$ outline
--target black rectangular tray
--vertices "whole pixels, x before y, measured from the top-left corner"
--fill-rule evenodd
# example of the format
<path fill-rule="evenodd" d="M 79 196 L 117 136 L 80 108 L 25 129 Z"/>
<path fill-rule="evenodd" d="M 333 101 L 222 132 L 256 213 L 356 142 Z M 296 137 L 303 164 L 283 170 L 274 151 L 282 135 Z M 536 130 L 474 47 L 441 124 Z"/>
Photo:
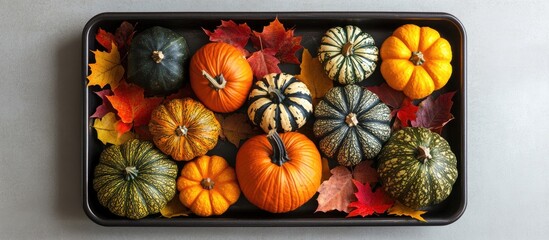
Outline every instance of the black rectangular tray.
<path fill-rule="evenodd" d="M 98 224 L 108 226 L 399 226 L 447 225 L 459 219 L 465 210 L 467 201 L 466 142 L 466 36 L 464 27 L 456 17 L 446 13 L 376 12 L 256 12 L 252 13 L 234 12 L 197 12 L 169 13 L 102 13 L 92 18 L 83 29 L 82 44 L 82 89 L 84 94 L 82 171 L 83 175 L 83 208 L 88 217 Z M 345 218 L 346 214 L 338 212 L 314 213 L 317 206 L 316 196 L 304 205 L 293 212 L 282 214 L 272 214 L 263 211 L 250 204 L 242 194 L 237 203 L 221 216 L 204 218 L 193 216 L 167 219 L 157 215 L 138 220 L 132 220 L 116 216 L 100 205 L 92 185 L 93 171 L 104 147 L 97 139 L 95 131 L 91 127 L 90 115 L 100 103 L 100 99 L 91 92 L 97 89 L 87 88 L 88 64 L 95 61 L 90 51 L 99 48 L 94 36 L 100 28 L 113 32 L 122 21 L 137 22 L 137 32 L 155 25 L 167 27 L 183 35 L 187 40 L 191 54 L 208 41 L 208 37 L 203 33 L 202 28 L 212 30 L 224 20 L 233 20 L 238 23 L 246 22 L 253 30 L 260 31 L 272 21 L 277 17 L 287 27 L 295 27 L 295 36 L 302 36 L 302 45 L 315 56 L 321 37 L 327 29 L 335 26 L 356 25 L 373 36 L 378 46 L 399 26 L 409 23 L 435 28 L 450 42 L 454 56 L 452 62 L 453 72 L 448 84 L 441 91 L 456 91 L 453 101 L 452 114 L 456 117 L 445 128 L 443 135 L 448 141 L 457 158 L 459 176 L 451 194 L 444 202 L 432 208 L 424 216 L 426 223 L 402 216 L 379 215 L 362 218 Z M 209 154 L 223 154 L 233 166 L 236 153 L 234 146 L 221 142 Z M 383 80 L 378 69 L 363 85 L 379 85 Z M 282 66 L 282 70 L 294 74 L 299 74 L 299 65 Z M 296 55 L 301 57 L 301 49 Z"/>

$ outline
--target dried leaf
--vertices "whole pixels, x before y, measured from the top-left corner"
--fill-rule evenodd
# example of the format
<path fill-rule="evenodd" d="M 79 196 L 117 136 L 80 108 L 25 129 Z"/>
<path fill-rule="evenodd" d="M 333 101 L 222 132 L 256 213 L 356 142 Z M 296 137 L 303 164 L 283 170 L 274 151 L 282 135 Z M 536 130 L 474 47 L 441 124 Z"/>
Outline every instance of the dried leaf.
<path fill-rule="evenodd" d="M 186 207 L 180 202 L 178 195 L 180 194 L 176 194 L 174 198 L 167 203 L 160 211 L 161 215 L 164 217 L 169 218 L 183 216 L 188 216 L 192 213 L 191 210 Z"/>
<path fill-rule="evenodd" d="M 221 124 L 223 134 L 226 139 L 233 144 L 238 148 L 240 146 L 240 142 L 256 135 L 260 134 L 257 128 L 252 127 L 251 125 L 247 123 L 248 117 L 245 113 L 234 113 L 222 119 Z"/>
<path fill-rule="evenodd" d="M 221 25 L 219 26 L 212 32 L 203 28 L 203 31 L 209 36 L 209 40 L 213 42 L 222 42 L 230 44 L 234 46 L 243 52 L 248 57 L 249 53 L 245 48 L 251 35 L 251 30 L 249 26 L 245 23 L 241 24 L 237 24 L 231 20 L 227 21 L 221 20 Z"/>
<path fill-rule="evenodd" d="M 357 201 L 351 202 L 349 205 L 350 208 L 356 208 L 350 212 L 346 217 L 351 217 L 360 216 L 365 217 L 374 214 L 374 213 L 381 214 L 388 210 L 394 204 L 394 200 L 393 200 L 384 192 L 382 188 L 378 188 L 374 193 L 369 184 L 363 184 L 356 180 L 353 180 L 354 185 L 356 186 L 358 190 L 355 194 Z"/>
<path fill-rule="evenodd" d="M 254 31 L 251 38 L 253 44 L 256 49 L 274 49 L 276 54 L 273 54 L 277 59 L 284 63 L 289 63 L 298 64 L 300 63 L 295 54 L 302 46 L 300 45 L 302 36 L 294 37 L 294 29 L 286 30 L 283 24 L 276 17 L 268 26 L 264 27 L 261 33 Z"/>
<path fill-rule="evenodd" d="M 350 212 L 349 204 L 356 199 L 354 195 L 354 188 L 352 180 L 352 175 L 350 171 L 345 167 L 341 166 L 337 166 L 331 170 L 332 176 L 328 180 L 323 182 L 318 190 L 319 194 L 317 198 L 318 206 L 315 212 L 326 212 L 334 210 L 340 211 L 348 213 Z"/>
<path fill-rule="evenodd" d="M 133 134 L 130 132 L 120 135 L 116 129 L 116 126 L 118 122 L 116 118 L 116 113 L 110 112 L 102 118 L 95 119 L 93 127 L 97 132 L 97 138 L 104 144 L 110 143 L 116 145 L 120 145 L 124 143 L 128 140 L 134 138 Z"/>
<path fill-rule="evenodd" d="M 353 174 L 353 178 L 363 184 L 369 183 L 370 185 L 374 184 L 378 182 L 378 175 L 377 171 L 373 166 L 372 168 L 373 161 L 369 160 L 365 161 L 363 161 L 354 167 L 352 174 Z"/>
<path fill-rule="evenodd" d="M 323 67 L 317 57 L 313 58 L 307 48 L 302 52 L 301 73 L 295 77 L 302 81 L 307 87 L 311 93 L 311 96 L 313 100 L 313 107 L 323 98 L 327 91 L 333 87 L 333 81 L 329 78 L 325 72 Z"/>
<path fill-rule="evenodd" d="M 254 52 L 247 60 L 251 67 L 254 75 L 256 79 L 262 79 L 266 75 L 272 73 L 280 73 L 281 71 L 279 67 L 278 68 L 279 61 L 274 55 L 276 51 L 272 49 L 264 49 L 259 51 Z"/>
<path fill-rule="evenodd" d="M 110 52 L 112 48 L 112 43 L 115 42 L 115 37 L 112 33 L 108 32 L 103 29 L 99 28 L 99 29 L 95 37 L 98 43 L 102 46 L 108 51 L 106 52 Z"/>
<path fill-rule="evenodd" d="M 118 48 L 120 49 L 120 52 L 124 54 L 128 48 L 135 33 L 135 26 L 130 23 L 126 21 L 123 21 L 120 26 L 116 29 L 114 36 L 114 38 Z"/>
<path fill-rule="evenodd" d="M 121 64 L 120 55 L 116 46 L 112 41 L 111 44 L 111 52 L 91 51 L 95 56 L 96 62 L 89 64 L 90 70 L 91 68 L 91 73 L 88 77 L 89 82 L 87 86 L 98 85 L 102 88 L 106 85 L 110 85 L 111 89 L 116 89 L 118 85 L 124 74 L 124 69 Z"/>
<path fill-rule="evenodd" d="M 388 214 L 391 215 L 404 216 L 408 216 L 423 222 L 427 222 L 421 215 L 427 212 L 423 211 L 415 210 L 405 206 L 399 202 L 398 201 L 388 210 Z"/>
<path fill-rule="evenodd" d="M 419 104 L 419 109 L 416 114 L 417 116 L 416 120 L 411 122 L 412 127 L 422 127 L 430 129 L 432 131 L 440 133 L 443 127 L 450 121 L 455 118 L 454 117 L 451 112 L 451 110 L 453 103 L 452 99 L 456 91 L 447 93 L 441 95 L 435 100 L 433 96 L 430 96 L 424 100 Z"/>
<path fill-rule="evenodd" d="M 214 115 L 217 120 L 220 124 L 222 127 L 224 124 L 225 118 L 222 114 L 218 113 L 214 113 Z M 226 137 L 224 133 L 222 128 L 222 131 L 219 131 L 219 138 L 225 141 Z"/>
<path fill-rule="evenodd" d="M 399 109 L 401 105 L 405 98 L 405 95 L 400 91 L 394 90 L 388 85 L 385 82 L 378 86 L 368 86 L 367 89 L 371 91 L 377 95 L 380 99 L 380 100 L 391 108 L 394 109 Z M 392 116 L 397 113 L 396 112 L 392 112 Z"/>
<path fill-rule="evenodd" d="M 114 112 L 114 109 L 110 103 L 110 102 L 106 96 L 109 96 L 113 94 L 111 90 L 110 89 L 100 90 L 102 91 L 93 92 L 97 95 L 102 99 L 102 104 L 96 108 L 96 110 L 93 115 L 90 116 L 90 118 L 101 118 L 105 115 L 110 112 Z"/>

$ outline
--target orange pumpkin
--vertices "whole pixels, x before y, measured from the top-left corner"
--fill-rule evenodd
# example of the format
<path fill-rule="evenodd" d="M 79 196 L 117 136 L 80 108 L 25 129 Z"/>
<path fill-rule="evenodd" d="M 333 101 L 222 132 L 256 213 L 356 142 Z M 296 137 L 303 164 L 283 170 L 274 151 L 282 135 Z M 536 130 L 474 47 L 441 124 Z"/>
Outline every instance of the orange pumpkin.
<path fill-rule="evenodd" d="M 175 99 L 158 106 L 152 113 L 149 125 L 149 129 L 155 144 L 161 151 L 178 161 L 183 160 L 187 161 L 199 156 L 203 155 L 214 147 L 217 143 L 221 128 L 220 124 L 217 120 L 212 112 L 199 102 L 190 98 L 183 99 Z"/>
<path fill-rule="evenodd" d="M 225 113 L 234 111 L 240 108 L 246 102 L 248 94 L 252 86 L 253 74 L 252 70 L 245 57 L 240 50 L 230 44 L 222 43 L 209 43 L 202 47 L 193 55 L 190 65 L 190 80 L 191 86 L 196 95 L 205 106 L 216 112 L 221 112 Z"/>
<path fill-rule="evenodd" d="M 247 140 L 239 149 L 236 159 L 236 171 L 241 190 L 245 196 L 251 203 L 264 210 L 274 213 L 288 212 L 297 209 L 314 196 L 320 184 L 322 172 L 321 157 L 314 143 L 304 135 L 296 132 L 278 133 L 273 129 L 266 135 L 258 135 Z"/>
<path fill-rule="evenodd" d="M 403 91 L 405 95 L 412 99 L 421 99 L 431 94 L 432 92 L 441 88 L 448 82 L 452 72 L 452 67 L 450 63 L 452 59 L 452 52 L 450 44 L 447 40 L 441 37 L 437 30 L 427 27 L 421 27 L 411 24 L 406 24 L 396 29 L 391 36 L 386 39 L 383 43 L 380 50 L 382 62 L 380 67 L 382 75 L 389 86 L 396 90 Z"/>
<path fill-rule="evenodd" d="M 240 195 L 240 190 L 238 186 L 234 169 L 228 165 L 225 159 L 219 156 L 202 156 L 194 160 L 185 164 L 177 181 L 177 187 L 179 191 L 179 200 L 194 213 L 199 216 L 221 215 L 233 204 L 237 201 Z"/>

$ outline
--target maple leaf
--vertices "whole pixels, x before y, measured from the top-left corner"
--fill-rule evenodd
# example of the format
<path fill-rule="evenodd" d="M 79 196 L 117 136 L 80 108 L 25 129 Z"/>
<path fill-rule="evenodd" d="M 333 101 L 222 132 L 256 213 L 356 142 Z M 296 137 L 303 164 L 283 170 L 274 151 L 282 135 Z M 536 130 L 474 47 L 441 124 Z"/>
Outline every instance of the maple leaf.
<path fill-rule="evenodd" d="M 105 96 L 111 95 L 113 94 L 111 90 L 109 89 L 105 89 L 100 91 L 94 92 L 97 95 L 102 99 L 102 104 L 96 108 L 95 113 L 89 117 L 92 118 L 101 118 L 105 115 L 110 112 L 114 112 L 114 110 L 107 97 Z"/>
<path fill-rule="evenodd" d="M 358 190 L 355 195 L 358 200 L 350 203 L 348 206 L 355 209 L 350 212 L 346 217 L 351 217 L 360 216 L 365 217 L 374 214 L 374 213 L 381 214 L 388 210 L 394 204 L 394 200 L 393 200 L 386 195 L 382 188 L 378 188 L 374 193 L 369 184 L 363 184 L 358 181 L 353 179 L 352 181 Z"/>
<path fill-rule="evenodd" d="M 302 36 L 294 37 L 294 29 L 286 30 L 283 24 L 277 18 L 268 25 L 264 27 L 261 33 L 254 31 L 251 37 L 251 40 L 255 48 L 258 49 L 270 48 L 276 50 L 274 56 L 284 63 L 291 63 L 298 64 L 300 63 L 295 54 L 302 46 L 300 45 L 302 38 Z"/>
<path fill-rule="evenodd" d="M 430 96 L 424 100 L 419 104 L 419 108 L 416 114 L 417 116 L 416 120 L 411 122 L 412 127 L 422 127 L 427 128 L 435 132 L 440 133 L 445 125 L 455 117 L 451 114 L 451 110 L 453 103 L 452 99 L 456 91 L 452 91 L 441 95 L 435 100 L 433 96 Z"/>
<path fill-rule="evenodd" d="M 192 213 L 190 209 L 184 206 L 179 199 L 179 193 L 176 193 L 175 197 L 166 204 L 160 211 L 160 212 L 163 217 L 169 218 L 181 216 L 188 216 Z"/>
<path fill-rule="evenodd" d="M 141 126 L 149 123 L 152 111 L 162 102 L 162 98 L 158 97 L 149 98 L 145 98 L 143 88 L 132 84 L 128 84 L 123 80 L 119 87 L 113 90 L 114 95 L 107 97 L 111 103 L 114 109 L 116 109 L 118 115 L 123 123 L 129 124 L 133 124 L 133 126 Z"/>
<path fill-rule="evenodd" d="M 124 74 L 124 69 L 121 63 L 119 51 L 114 42 L 111 42 L 111 52 L 91 51 L 95 56 L 96 62 L 89 64 L 90 69 L 91 73 L 88 77 L 89 82 L 87 86 L 98 85 L 102 88 L 109 83 L 111 89 L 116 89 L 118 86 Z"/>
<path fill-rule="evenodd" d="M 119 134 L 120 135 L 121 135 L 131 130 L 132 126 L 133 126 L 132 123 L 125 123 L 121 121 L 118 121 L 116 125 L 115 124 L 115 128 Z"/>
<path fill-rule="evenodd" d="M 398 91 L 391 88 L 388 84 L 384 83 L 380 84 L 382 85 L 376 86 L 370 86 L 366 87 L 368 90 L 374 93 L 378 96 L 380 100 L 392 109 L 391 116 L 392 117 L 396 115 L 397 111 L 401 106 L 406 97 L 405 96 L 401 91 Z"/>
<path fill-rule="evenodd" d="M 203 28 L 202 28 L 205 33 L 209 36 L 209 40 L 213 42 L 222 42 L 230 44 L 242 51 L 247 57 L 250 54 L 245 48 L 251 35 L 251 29 L 246 23 L 238 24 L 231 20 L 227 21 L 221 20 L 221 25 L 219 26 L 212 32 Z"/>
<path fill-rule="evenodd" d="M 247 60 L 251 67 L 254 75 L 256 79 L 262 79 L 266 75 L 272 73 L 281 73 L 279 66 L 278 68 L 279 60 L 273 54 L 277 51 L 273 49 L 265 49 L 258 51 L 254 52 Z"/>
<path fill-rule="evenodd" d="M 116 29 L 114 36 L 114 38 L 118 48 L 121 50 L 121 53 L 125 53 L 128 48 L 135 33 L 135 26 L 130 23 L 126 21 L 123 21 L 120 26 Z"/>
<path fill-rule="evenodd" d="M 302 57 L 302 61 L 300 66 L 301 70 L 300 74 L 295 76 L 305 84 L 310 91 L 314 106 L 323 98 L 327 91 L 333 87 L 333 81 L 329 78 L 325 72 L 323 67 L 317 57 L 313 58 L 307 48 L 303 50 Z"/>
<path fill-rule="evenodd" d="M 97 138 L 104 144 L 110 143 L 116 145 L 120 145 L 124 143 L 130 139 L 134 138 L 133 134 L 130 132 L 120 135 L 116 129 L 116 126 L 119 120 L 116 119 L 116 113 L 110 112 L 101 118 L 95 119 L 94 122 L 93 127 L 97 132 Z"/>
<path fill-rule="evenodd" d="M 363 161 L 356 165 L 353 170 L 352 174 L 354 179 L 358 181 L 363 184 L 369 183 L 370 184 L 374 184 L 378 182 L 378 175 L 377 171 L 373 166 L 372 168 L 373 161 L 369 160 L 365 161 Z"/>
<path fill-rule="evenodd" d="M 394 205 L 390 208 L 388 210 L 388 214 L 390 215 L 403 216 L 408 216 L 423 222 L 427 222 L 426 221 L 421 215 L 427 212 L 423 211 L 415 210 L 404 205 L 397 201 L 396 201 Z"/>
<path fill-rule="evenodd" d="M 108 51 L 106 52 L 110 52 L 112 47 L 112 43 L 115 42 L 116 44 L 115 37 L 112 33 L 108 32 L 103 29 L 99 28 L 99 29 L 95 37 L 98 43 L 102 46 Z"/>
<path fill-rule="evenodd" d="M 344 212 L 349 213 L 350 210 L 349 205 L 352 201 L 356 199 L 354 195 L 354 188 L 352 180 L 352 175 L 350 171 L 345 167 L 341 166 L 337 166 L 330 171 L 332 175 L 328 180 L 323 182 L 318 190 L 319 194 L 317 198 L 318 206 L 315 212 L 326 212 L 336 210 Z"/>
<path fill-rule="evenodd" d="M 402 126 L 403 127 L 409 127 L 408 122 L 411 121 L 415 121 L 416 119 L 416 113 L 418 110 L 418 106 L 415 106 L 410 99 L 410 98 L 406 97 L 403 101 L 400 107 L 397 111 L 396 115 L 398 119 L 399 119 Z"/>
<path fill-rule="evenodd" d="M 251 137 L 256 135 L 261 134 L 257 128 L 253 127 L 249 124 L 247 124 L 248 116 L 243 113 L 235 113 L 223 118 L 223 117 L 217 114 L 216 116 L 220 122 L 222 130 L 222 134 L 223 134 L 222 138 L 224 137 L 238 148 L 242 140 L 245 140 Z"/>

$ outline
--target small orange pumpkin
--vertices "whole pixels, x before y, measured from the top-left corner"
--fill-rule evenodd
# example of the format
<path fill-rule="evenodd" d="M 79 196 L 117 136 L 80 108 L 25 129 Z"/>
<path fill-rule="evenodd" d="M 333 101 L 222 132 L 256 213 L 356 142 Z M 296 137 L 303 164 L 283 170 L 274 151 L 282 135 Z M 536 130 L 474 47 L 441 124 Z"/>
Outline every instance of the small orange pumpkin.
<path fill-rule="evenodd" d="M 252 69 L 241 51 L 229 44 L 225 43 L 209 43 L 198 50 L 193 56 L 190 63 L 190 80 L 191 86 L 196 95 L 205 106 L 216 112 L 221 112 L 225 113 L 234 111 L 243 106 L 246 101 L 252 85 L 253 75 Z"/>
<path fill-rule="evenodd" d="M 194 213 L 199 216 L 221 215 L 233 204 L 237 201 L 240 195 L 240 190 L 238 186 L 234 169 L 228 165 L 225 159 L 219 156 L 202 156 L 185 164 L 177 181 L 177 187 L 179 191 L 179 200 Z"/>
<path fill-rule="evenodd" d="M 206 154 L 206 152 L 214 148 L 217 143 L 221 128 L 220 124 L 217 120 L 212 112 L 199 102 L 190 98 L 183 99 L 174 99 L 166 103 L 160 105 L 152 112 L 149 126 L 149 130 L 153 138 L 155 145 L 164 153 L 170 155 L 174 159 L 179 161 L 182 160 L 187 161 L 199 156 Z"/>
<path fill-rule="evenodd" d="M 296 209 L 312 198 L 320 185 L 322 172 L 321 156 L 314 143 L 301 133 L 289 132 L 278 134 L 275 128 L 266 135 L 258 135 L 247 140 L 239 149 L 236 159 L 236 173 L 242 192 L 250 202 L 261 209 L 274 213 L 288 212 Z"/>
<path fill-rule="evenodd" d="M 421 27 L 411 24 L 406 24 L 396 29 L 391 36 L 386 39 L 383 43 L 380 50 L 382 62 L 380 68 L 382 75 L 389 86 L 396 90 L 403 91 L 405 95 L 412 99 L 421 99 L 431 94 L 432 92 L 441 88 L 447 83 L 452 73 L 452 67 L 450 63 L 452 59 L 452 52 L 450 44 L 447 40 L 441 37 L 438 31 L 428 27 Z"/>

